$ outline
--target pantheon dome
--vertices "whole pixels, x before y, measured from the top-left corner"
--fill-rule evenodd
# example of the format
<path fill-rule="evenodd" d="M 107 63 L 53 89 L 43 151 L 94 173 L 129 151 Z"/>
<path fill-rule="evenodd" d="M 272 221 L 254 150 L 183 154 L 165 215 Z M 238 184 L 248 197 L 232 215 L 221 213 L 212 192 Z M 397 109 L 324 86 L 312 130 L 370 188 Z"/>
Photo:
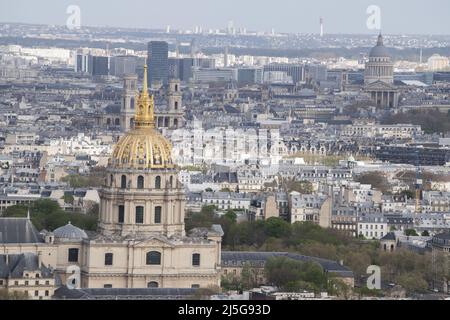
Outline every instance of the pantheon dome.
<path fill-rule="evenodd" d="M 376 46 L 372 48 L 369 54 L 369 60 L 366 64 L 365 68 L 364 81 L 366 85 L 379 81 L 383 82 L 387 84 L 394 84 L 394 65 L 392 61 L 391 57 L 387 49 L 384 45 L 383 40 L 383 35 L 379 34 Z"/>
<path fill-rule="evenodd" d="M 369 54 L 369 57 L 374 58 L 388 58 L 390 59 L 391 57 L 386 47 L 384 46 L 383 39 L 382 35 L 381 34 L 378 36 L 378 40 L 376 46 L 372 48 Z"/>

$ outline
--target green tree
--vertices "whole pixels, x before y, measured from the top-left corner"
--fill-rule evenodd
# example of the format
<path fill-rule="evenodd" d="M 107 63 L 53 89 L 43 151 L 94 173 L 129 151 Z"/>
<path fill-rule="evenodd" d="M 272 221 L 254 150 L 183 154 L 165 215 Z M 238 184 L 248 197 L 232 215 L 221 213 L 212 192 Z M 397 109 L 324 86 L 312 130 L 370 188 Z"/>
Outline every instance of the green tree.
<path fill-rule="evenodd" d="M 53 230 L 68 223 L 70 221 L 78 227 L 87 230 L 96 230 L 98 217 L 97 215 L 90 215 L 79 213 L 64 212 L 57 202 L 49 199 L 41 199 L 33 202 L 30 206 L 30 217 L 33 224 L 38 230 L 46 229 L 47 230 Z M 26 217 L 27 215 L 28 208 L 23 206 L 10 206 L 5 212 L 5 217 Z"/>
<path fill-rule="evenodd" d="M 417 232 L 413 229 L 406 229 L 404 232 L 405 235 L 408 236 L 418 236 Z"/>
<path fill-rule="evenodd" d="M 66 204 L 68 204 L 73 205 L 74 201 L 74 196 L 71 194 L 64 194 L 64 196 L 62 198 Z"/>
<path fill-rule="evenodd" d="M 397 280 L 398 284 L 399 284 L 406 290 L 408 294 L 417 293 L 423 293 L 427 291 L 428 287 L 428 285 L 422 275 L 416 272 L 411 272 L 409 273 L 405 273 L 399 276 Z"/>
<path fill-rule="evenodd" d="M 430 236 L 429 232 L 426 230 L 424 230 L 421 235 L 425 237 L 426 237 Z"/>
<path fill-rule="evenodd" d="M 244 263 L 241 273 L 241 281 L 243 290 L 248 290 L 257 287 L 258 285 L 259 270 L 255 268 L 252 267 L 250 263 Z"/>
<path fill-rule="evenodd" d="M 415 197 L 415 192 L 411 190 L 404 190 L 399 194 L 404 195 L 409 199 L 414 199 Z"/>
<path fill-rule="evenodd" d="M 289 236 L 291 231 L 291 224 L 280 218 L 275 217 L 271 217 L 265 221 L 265 230 L 268 237 L 276 237 L 276 238 Z"/>
<path fill-rule="evenodd" d="M 330 295 L 334 295 L 346 300 L 348 300 L 352 291 L 350 286 L 343 281 L 343 280 L 336 278 L 332 278 L 328 280 L 328 286 L 327 291 Z"/>
<path fill-rule="evenodd" d="M 214 220 L 216 208 L 217 207 L 213 205 L 209 206 L 203 206 L 200 212 L 188 212 L 186 216 L 185 223 L 186 232 L 194 228 L 207 228 L 211 227 L 212 224 L 214 224 Z"/>
<path fill-rule="evenodd" d="M 237 217 L 237 213 L 236 215 L 235 211 L 231 210 L 227 210 L 227 211 L 224 216 L 224 218 L 228 220 L 232 223 L 236 223 Z"/>
<path fill-rule="evenodd" d="M 302 281 L 309 284 L 315 288 L 315 293 L 327 287 L 327 280 L 322 268 L 317 262 L 307 262 L 299 261 L 285 257 L 270 257 L 266 263 L 265 268 L 266 277 L 269 282 L 283 289 L 288 288 L 293 289 L 297 283 L 298 286 L 298 281 Z"/>
<path fill-rule="evenodd" d="M 242 283 L 238 277 L 234 275 L 230 274 L 226 274 L 228 275 L 222 275 L 221 280 L 221 286 L 223 290 L 228 291 L 242 291 L 243 289 Z"/>

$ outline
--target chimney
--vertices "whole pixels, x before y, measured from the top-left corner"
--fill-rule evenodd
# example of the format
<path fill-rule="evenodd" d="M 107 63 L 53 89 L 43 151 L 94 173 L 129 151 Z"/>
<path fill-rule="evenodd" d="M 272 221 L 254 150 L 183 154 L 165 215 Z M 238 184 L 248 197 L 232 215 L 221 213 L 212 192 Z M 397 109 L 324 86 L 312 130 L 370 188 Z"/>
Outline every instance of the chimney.
<path fill-rule="evenodd" d="M 42 253 L 43 252 L 39 251 L 37 257 L 38 255 L 38 269 L 41 267 L 42 263 Z"/>

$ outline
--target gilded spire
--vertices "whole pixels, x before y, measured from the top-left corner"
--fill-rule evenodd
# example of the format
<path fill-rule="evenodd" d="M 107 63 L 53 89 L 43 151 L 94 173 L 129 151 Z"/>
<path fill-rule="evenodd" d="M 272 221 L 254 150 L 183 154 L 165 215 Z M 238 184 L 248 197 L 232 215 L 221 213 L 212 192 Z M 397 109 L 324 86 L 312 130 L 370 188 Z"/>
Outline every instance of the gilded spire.
<path fill-rule="evenodd" d="M 155 124 L 154 115 L 154 103 L 153 96 L 148 95 L 147 74 L 147 66 L 145 63 L 144 70 L 144 75 L 142 92 L 139 95 L 137 102 L 137 107 L 135 113 L 135 129 L 154 128 Z"/>

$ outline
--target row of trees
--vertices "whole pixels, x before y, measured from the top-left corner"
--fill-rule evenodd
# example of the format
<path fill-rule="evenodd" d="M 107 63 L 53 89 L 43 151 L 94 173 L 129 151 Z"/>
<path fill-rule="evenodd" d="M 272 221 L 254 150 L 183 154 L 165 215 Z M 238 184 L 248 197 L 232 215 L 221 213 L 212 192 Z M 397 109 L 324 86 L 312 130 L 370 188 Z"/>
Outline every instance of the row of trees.
<path fill-rule="evenodd" d="M 97 230 L 98 210 L 92 210 L 87 214 L 66 212 L 61 208 L 57 202 L 49 199 L 41 199 L 31 203 L 29 207 L 22 205 L 17 205 L 9 207 L 6 209 L 3 216 L 8 217 L 26 217 L 29 209 L 30 213 L 30 217 L 33 224 L 38 230 L 46 229 L 47 230 L 53 230 L 68 223 L 69 221 L 76 226 L 85 230 Z"/>
<path fill-rule="evenodd" d="M 88 175 L 75 174 L 67 175 L 60 180 L 67 183 L 73 188 L 97 188 L 102 186 L 104 179 L 106 175 L 106 167 L 93 167 Z"/>
<path fill-rule="evenodd" d="M 448 259 L 443 255 L 437 255 L 440 262 L 433 264 L 431 253 L 422 254 L 405 249 L 399 249 L 393 252 L 383 252 L 378 241 L 368 241 L 351 237 L 332 229 L 325 229 L 310 222 L 298 222 L 291 224 L 279 218 L 272 218 L 262 221 L 236 223 L 235 214 L 231 211 L 220 217 L 214 215 L 215 206 L 203 207 L 201 213 L 192 213 L 188 215 L 186 220 L 187 230 L 192 226 L 203 227 L 210 227 L 212 223 L 221 224 L 224 230 L 223 245 L 224 250 L 249 251 L 266 251 L 293 252 L 342 262 L 354 272 L 356 284 L 365 284 L 367 267 L 371 265 L 377 265 L 381 267 L 382 273 L 382 280 L 402 285 L 410 294 L 424 291 L 434 282 L 450 278 L 450 271 Z M 224 281 L 225 286 L 244 285 L 247 280 L 227 278 Z M 361 294 L 369 294 L 362 289 Z M 413 234 L 411 229 L 407 234 Z M 285 272 L 280 268 L 281 273 Z M 285 283 L 286 288 L 290 287 Z M 305 281 L 301 279 L 297 281 Z"/>
<path fill-rule="evenodd" d="M 389 114 L 382 120 L 382 124 L 387 124 L 410 123 L 416 125 L 420 125 L 426 133 L 446 133 L 450 131 L 450 113 L 445 114 L 441 112 L 436 108 L 431 110 L 412 110 L 407 112 L 403 112 L 395 114 Z"/>
<path fill-rule="evenodd" d="M 341 280 L 324 272 L 323 268 L 317 262 L 306 262 L 300 261 L 286 257 L 270 257 L 266 263 L 264 269 L 253 267 L 248 263 L 243 266 L 240 277 L 230 274 L 223 276 L 221 282 L 223 290 L 236 290 L 241 291 L 250 289 L 259 285 L 262 278 L 266 279 L 266 283 L 273 285 L 286 292 L 300 292 L 307 291 L 316 293 L 327 292 L 330 294 L 344 297 L 348 297 L 351 288 Z"/>

